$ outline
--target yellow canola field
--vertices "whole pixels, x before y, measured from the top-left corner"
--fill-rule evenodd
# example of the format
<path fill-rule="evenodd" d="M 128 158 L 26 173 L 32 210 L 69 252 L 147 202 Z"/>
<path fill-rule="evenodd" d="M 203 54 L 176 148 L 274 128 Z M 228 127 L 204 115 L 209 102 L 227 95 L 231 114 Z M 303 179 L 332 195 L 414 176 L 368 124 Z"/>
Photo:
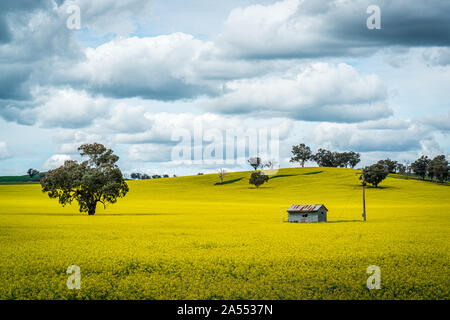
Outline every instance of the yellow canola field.
<path fill-rule="evenodd" d="M 250 172 L 227 173 L 224 185 L 217 185 L 218 175 L 193 176 L 129 182 L 130 191 L 127 196 L 105 210 L 99 207 L 95 217 L 79 213 L 76 204 L 64 208 L 41 192 L 39 185 L 0 185 L 0 299 L 449 299 L 449 273 L 450 187 L 391 175 L 377 188 L 366 189 L 367 222 L 362 222 L 361 188 L 356 170 L 331 168 L 282 169 L 258 190 L 248 184 Z M 280 208 L 296 204 L 321 204 L 328 208 L 328 223 L 302 224 L 280 222 Z M 69 276 L 65 271 L 72 264 L 81 268 L 81 290 L 68 290 L 66 283 Z M 366 267 L 377 265 L 381 271 L 381 289 L 368 290 Z M 282 220 L 288 219 L 284 211 Z"/>

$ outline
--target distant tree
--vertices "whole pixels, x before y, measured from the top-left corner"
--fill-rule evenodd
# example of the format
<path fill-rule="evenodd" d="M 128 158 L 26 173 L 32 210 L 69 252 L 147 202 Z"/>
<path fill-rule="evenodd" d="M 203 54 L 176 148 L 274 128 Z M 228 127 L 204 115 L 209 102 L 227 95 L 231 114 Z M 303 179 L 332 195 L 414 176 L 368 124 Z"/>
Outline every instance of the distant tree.
<path fill-rule="evenodd" d="M 427 168 L 429 164 L 432 161 L 426 156 L 422 156 L 410 165 L 413 171 L 416 175 L 420 177 L 424 180 L 427 173 Z"/>
<path fill-rule="evenodd" d="M 42 172 L 39 172 L 39 173 L 33 176 L 34 177 L 30 179 L 33 181 L 39 181 L 43 178 L 45 177 L 46 173 Z"/>
<path fill-rule="evenodd" d="M 140 179 L 144 180 L 149 179 L 151 179 L 151 176 L 147 174 L 143 173 L 143 175 L 142 173 Z"/>
<path fill-rule="evenodd" d="M 39 171 L 35 169 L 31 168 L 29 170 L 28 168 L 27 174 L 31 177 L 29 178 L 33 178 L 35 175 L 39 174 Z"/>
<path fill-rule="evenodd" d="M 141 173 L 131 173 L 130 177 L 133 179 L 141 179 Z"/>
<path fill-rule="evenodd" d="M 261 171 L 255 171 L 257 172 L 252 172 L 251 176 L 249 180 L 249 184 L 252 184 L 256 186 L 256 188 L 260 188 L 258 187 L 263 184 L 269 180 L 269 177 L 266 175 Z"/>
<path fill-rule="evenodd" d="M 58 198 L 60 204 L 64 205 L 72 203 L 73 199 L 78 202 L 80 212 L 88 212 L 89 215 L 95 215 L 97 205 L 100 201 L 106 208 L 106 203 L 116 203 L 119 198 L 125 196 L 129 190 L 128 186 L 124 180 L 122 173 L 116 164 L 120 157 L 113 154 L 113 150 L 105 148 L 102 144 L 94 143 L 92 144 L 83 144 L 78 149 L 82 157 L 87 157 L 88 159 L 80 163 L 72 160 L 65 161 L 64 165 L 54 170 L 50 170 L 41 181 L 42 191 L 47 192 L 50 198 Z"/>
<path fill-rule="evenodd" d="M 396 172 L 403 175 L 407 172 L 407 168 L 406 165 L 399 163 L 398 163 L 396 167 Z"/>
<path fill-rule="evenodd" d="M 360 154 L 352 151 L 348 153 L 348 165 L 352 168 L 354 168 L 360 161 Z"/>
<path fill-rule="evenodd" d="M 315 154 L 311 156 L 311 159 L 315 161 L 320 167 L 336 167 L 347 168 L 349 167 L 354 168 L 360 161 L 360 154 L 352 151 L 348 152 L 334 152 L 324 149 L 320 148 Z"/>
<path fill-rule="evenodd" d="M 305 162 L 311 160 L 312 158 L 312 153 L 310 147 L 309 147 L 302 143 L 303 144 L 296 145 L 292 147 L 292 151 L 291 152 L 293 156 L 291 157 L 290 162 L 296 162 L 300 163 L 301 167 L 304 167 Z"/>
<path fill-rule="evenodd" d="M 164 174 L 163 177 L 164 178 L 169 178 L 169 175 L 168 174 Z"/>
<path fill-rule="evenodd" d="M 441 183 L 447 180 L 448 179 L 449 171 L 449 163 L 446 159 L 445 155 L 438 155 L 440 156 L 436 156 L 433 160 L 431 160 L 427 167 L 427 171 L 429 176 L 431 179 L 435 179 Z"/>
<path fill-rule="evenodd" d="M 377 163 L 379 163 L 384 166 L 385 166 L 386 170 L 390 173 L 395 173 L 397 172 L 398 162 L 388 158 L 384 160 L 381 160 Z"/>
<path fill-rule="evenodd" d="M 254 169 L 255 170 L 256 170 L 262 166 L 262 161 L 260 157 L 251 157 L 247 160 L 248 162 Z"/>
<path fill-rule="evenodd" d="M 317 163 L 319 167 L 337 167 L 336 154 L 328 150 L 320 148 L 312 157 L 313 160 Z"/>
<path fill-rule="evenodd" d="M 196 175 L 204 175 L 204 173 L 200 172 Z"/>
<path fill-rule="evenodd" d="M 387 177 L 388 173 L 388 172 L 383 164 L 377 163 L 376 164 L 369 166 L 365 167 L 362 172 L 360 179 L 363 180 L 363 183 L 367 183 L 372 184 L 376 189 L 380 183 Z"/>
<path fill-rule="evenodd" d="M 333 166 L 344 168 L 345 167 L 346 169 L 349 165 L 350 157 L 350 153 L 346 152 L 341 153 L 337 152 L 334 152 L 333 155 L 333 162 L 334 160 Z"/>
<path fill-rule="evenodd" d="M 174 174 L 173 177 L 177 177 L 178 176 Z"/>
<path fill-rule="evenodd" d="M 154 179 L 158 179 L 162 177 L 161 176 L 157 174 L 156 174 L 152 175 L 153 180 Z"/>
<path fill-rule="evenodd" d="M 220 169 L 219 168 L 218 173 L 220 180 L 221 185 L 223 182 L 223 180 L 226 174 L 226 170 L 224 169 Z"/>

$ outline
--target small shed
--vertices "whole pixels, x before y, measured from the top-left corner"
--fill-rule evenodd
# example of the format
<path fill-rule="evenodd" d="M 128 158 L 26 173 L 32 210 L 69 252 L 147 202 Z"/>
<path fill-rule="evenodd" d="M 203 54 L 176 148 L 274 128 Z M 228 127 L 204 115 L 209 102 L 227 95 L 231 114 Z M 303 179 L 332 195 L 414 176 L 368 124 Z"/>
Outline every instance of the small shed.
<path fill-rule="evenodd" d="M 287 210 L 288 214 L 288 222 L 306 223 L 319 222 L 327 222 L 327 213 L 328 209 L 322 204 L 295 204 L 290 206 Z"/>

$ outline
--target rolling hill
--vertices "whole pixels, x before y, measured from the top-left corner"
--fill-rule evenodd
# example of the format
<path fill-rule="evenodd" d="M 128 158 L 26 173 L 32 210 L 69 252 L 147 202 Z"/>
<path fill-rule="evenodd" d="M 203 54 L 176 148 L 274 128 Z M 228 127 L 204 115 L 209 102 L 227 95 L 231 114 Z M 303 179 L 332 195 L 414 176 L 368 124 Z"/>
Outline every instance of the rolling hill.
<path fill-rule="evenodd" d="M 362 222 L 361 193 L 357 170 L 332 168 L 298 168 L 281 170 L 258 190 L 247 183 L 251 172 L 228 173 L 222 186 L 217 175 L 206 175 L 137 181 L 129 181 L 130 193 L 116 204 L 98 210 L 95 216 L 80 215 L 75 204 L 64 208 L 41 192 L 39 185 L 0 185 L 0 299 L 72 299 L 305 299 L 449 299 L 450 186 L 390 175 L 379 187 L 366 189 L 367 222 Z M 293 224 L 279 221 L 286 219 L 285 207 L 295 204 L 326 204 L 329 223 L 311 224 Z M 66 289 L 66 268 L 72 264 L 80 266 L 82 274 L 82 290 Z M 381 270 L 381 290 L 368 290 L 366 268 L 376 264 Z"/>

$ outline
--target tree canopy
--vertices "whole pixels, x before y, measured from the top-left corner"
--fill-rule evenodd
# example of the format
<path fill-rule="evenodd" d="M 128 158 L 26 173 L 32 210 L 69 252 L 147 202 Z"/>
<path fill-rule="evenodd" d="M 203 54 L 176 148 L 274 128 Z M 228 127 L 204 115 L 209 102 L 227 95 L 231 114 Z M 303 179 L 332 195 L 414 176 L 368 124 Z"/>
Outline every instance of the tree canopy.
<path fill-rule="evenodd" d="M 389 173 L 384 165 L 380 163 L 376 163 L 376 164 L 369 166 L 365 167 L 362 172 L 360 179 L 363 180 L 363 184 L 366 183 L 372 184 L 376 189 L 378 187 L 379 183 L 385 179 Z"/>
<path fill-rule="evenodd" d="M 427 170 L 428 174 L 431 179 L 435 179 L 440 182 L 444 182 L 448 179 L 449 169 L 449 163 L 446 159 L 445 155 L 438 155 L 440 156 L 436 156 L 433 160 L 431 160 L 427 166 Z"/>
<path fill-rule="evenodd" d="M 249 184 L 252 184 L 256 186 L 256 188 L 260 188 L 258 187 L 263 184 L 269 180 L 269 177 L 262 172 L 260 171 L 255 171 L 257 172 L 252 172 L 251 176 L 249 180 Z"/>
<path fill-rule="evenodd" d="M 290 162 L 299 162 L 302 168 L 303 167 L 304 167 L 305 162 L 311 160 L 312 158 L 312 153 L 310 147 L 307 146 L 303 143 L 298 145 L 294 145 L 291 152 L 293 156 L 291 157 Z"/>
<path fill-rule="evenodd" d="M 54 170 L 50 170 L 46 176 L 41 181 L 42 191 L 48 194 L 50 198 L 57 198 L 60 204 L 64 206 L 71 203 L 74 199 L 78 202 L 80 212 L 88 212 L 89 215 L 95 215 L 97 204 L 102 203 L 106 209 L 106 203 L 116 203 L 118 198 L 124 197 L 129 190 L 128 186 L 124 180 L 121 170 L 117 167 L 118 156 L 113 154 L 113 151 L 98 143 L 80 145 L 78 149 L 82 157 L 87 157 L 87 160 L 80 163 L 76 161 L 72 160 L 65 161 L 64 165 Z"/>
<path fill-rule="evenodd" d="M 425 177 L 427 173 L 427 168 L 429 164 L 432 161 L 426 156 L 422 156 L 410 165 L 415 174 L 423 179 L 425 179 Z"/>
<path fill-rule="evenodd" d="M 388 158 L 384 160 L 380 160 L 378 163 L 384 166 L 386 170 L 390 173 L 396 173 L 398 169 L 399 165 L 400 164 L 396 161 L 392 160 Z"/>

